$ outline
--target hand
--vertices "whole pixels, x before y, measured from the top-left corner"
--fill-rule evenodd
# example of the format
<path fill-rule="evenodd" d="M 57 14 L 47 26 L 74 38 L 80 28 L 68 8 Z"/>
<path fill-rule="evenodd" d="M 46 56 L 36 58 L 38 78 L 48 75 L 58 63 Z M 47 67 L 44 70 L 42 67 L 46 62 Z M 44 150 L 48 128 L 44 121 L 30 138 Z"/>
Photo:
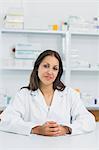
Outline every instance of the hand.
<path fill-rule="evenodd" d="M 58 132 L 57 136 L 62 136 L 66 134 L 70 134 L 72 132 L 68 129 L 70 128 L 66 126 L 59 125 L 59 134 Z"/>
<path fill-rule="evenodd" d="M 32 133 L 41 135 L 50 136 L 56 136 L 58 134 L 59 130 L 59 126 L 56 122 L 52 121 L 49 121 L 47 122 L 41 126 L 39 126 L 32 128 Z"/>
<path fill-rule="evenodd" d="M 32 128 L 32 133 L 41 135 L 50 136 L 60 136 L 64 135 L 70 131 L 68 130 L 69 128 L 65 126 L 59 125 L 55 122 L 53 121 L 49 121 L 47 122 L 41 126 L 39 126 Z"/>

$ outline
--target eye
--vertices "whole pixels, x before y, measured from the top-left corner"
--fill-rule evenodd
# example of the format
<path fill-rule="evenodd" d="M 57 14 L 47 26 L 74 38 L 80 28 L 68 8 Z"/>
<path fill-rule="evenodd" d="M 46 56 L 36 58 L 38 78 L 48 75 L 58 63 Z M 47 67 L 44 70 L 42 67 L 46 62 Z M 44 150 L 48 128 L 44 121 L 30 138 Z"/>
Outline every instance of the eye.
<path fill-rule="evenodd" d="M 49 64 L 44 64 L 44 66 L 43 64 L 44 68 L 49 68 Z"/>
<path fill-rule="evenodd" d="M 56 67 L 54 67 L 53 70 L 58 71 L 56 70 L 60 70 Z"/>

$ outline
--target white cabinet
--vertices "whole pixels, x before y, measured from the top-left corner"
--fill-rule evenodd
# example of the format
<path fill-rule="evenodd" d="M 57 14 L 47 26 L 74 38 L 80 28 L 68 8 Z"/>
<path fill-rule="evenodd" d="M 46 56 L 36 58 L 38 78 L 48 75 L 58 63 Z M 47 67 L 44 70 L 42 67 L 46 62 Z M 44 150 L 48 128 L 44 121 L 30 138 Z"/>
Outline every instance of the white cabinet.
<path fill-rule="evenodd" d="M 70 76 L 70 84 L 73 88 L 77 88 L 80 89 L 81 93 L 82 93 L 83 99 L 88 99 L 93 103 L 94 103 L 93 99 L 96 98 L 97 98 L 99 102 L 99 31 L 89 32 L 85 31 L 87 32 L 71 32 L 71 43 L 70 54 L 70 58 L 72 59 L 71 63 Z"/>
<path fill-rule="evenodd" d="M 16 91 L 21 87 L 25 85 L 28 85 L 28 82 L 31 71 L 33 67 L 33 63 L 32 65 L 29 65 L 29 63 L 16 63 L 16 61 L 13 57 L 12 54 L 12 48 L 18 43 L 30 43 L 35 44 L 40 46 L 37 47 L 40 47 L 42 51 L 49 49 L 57 50 L 60 54 L 62 58 L 64 66 L 64 72 L 63 79 L 65 83 L 67 83 L 69 82 L 68 66 L 68 61 L 69 43 L 69 32 L 59 31 L 52 31 L 34 30 L 14 30 L 2 29 L 0 35 L 0 45 L 1 49 L 0 50 L 1 55 L 0 68 L 0 74 L 2 81 L 2 86 L 6 88 L 7 88 L 8 92 L 11 95 L 15 95 Z M 19 59 L 17 62 L 20 62 Z M 13 88 L 13 92 L 12 90 Z"/>

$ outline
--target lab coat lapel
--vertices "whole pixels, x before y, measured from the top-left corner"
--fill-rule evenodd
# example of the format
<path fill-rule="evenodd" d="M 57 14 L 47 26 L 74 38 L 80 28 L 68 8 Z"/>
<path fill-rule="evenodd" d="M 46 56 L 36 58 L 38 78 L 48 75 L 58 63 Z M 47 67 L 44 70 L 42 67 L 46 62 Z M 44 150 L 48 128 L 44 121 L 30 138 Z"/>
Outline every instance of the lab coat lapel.
<path fill-rule="evenodd" d="M 40 105 L 42 109 L 44 109 L 47 113 L 49 106 L 47 106 L 47 105 L 43 96 L 43 95 L 39 89 L 37 90 L 32 92 L 33 100 L 35 100 L 38 104 L 39 105 Z M 58 105 L 61 100 L 62 102 L 63 92 L 56 90 L 55 91 L 53 97 L 52 103 L 51 104 L 50 109 L 54 109 L 54 108 L 58 106 L 56 105 Z"/>
<path fill-rule="evenodd" d="M 59 101 L 62 101 L 63 93 L 61 91 L 55 90 L 52 103 L 51 105 L 51 109 L 56 109 L 54 108 L 58 106 L 57 105 L 61 102 Z"/>
<path fill-rule="evenodd" d="M 32 92 L 33 100 L 35 100 L 42 109 L 44 109 L 47 113 L 48 109 L 46 103 L 44 102 L 44 98 L 40 90 L 39 89 L 37 90 Z"/>
<path fill-rule="evenodd" d="M 40 90 L 38 90 L 38 93 L 40 94 L 38 94 L 41 102 L 43 106 L 46 110 L 47 112 L 49 108 L 50 107 L 50 109 L 55 105 L 57 104 L 57 99 L 59 102 L 60 98 L 60 96 L 57 90 L 54 91 L 54 93 L 51 105 L 52 106 L 48 106 L 46 103 L 44 97 Z M 59 99 L 59 100 L 58 100 L 58 99 Z"/>

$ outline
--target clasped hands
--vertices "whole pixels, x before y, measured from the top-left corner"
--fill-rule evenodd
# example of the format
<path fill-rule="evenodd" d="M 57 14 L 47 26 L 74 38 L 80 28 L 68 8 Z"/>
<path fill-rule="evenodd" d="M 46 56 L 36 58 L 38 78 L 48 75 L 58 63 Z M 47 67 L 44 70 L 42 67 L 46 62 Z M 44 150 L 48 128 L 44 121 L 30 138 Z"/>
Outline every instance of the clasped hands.
<path fill-rule="evenodd" d="M 53 121 L 47 121 L 47 122 L 40 126 L 37 126 L 31 129 L 33 130 L 31 132 L 34 134 L 42 135 L 47 136 L 61 136 L 67 134 L 69 134 L 70 130 L 69 132 L 69 127 L 60 125 Z"/>

